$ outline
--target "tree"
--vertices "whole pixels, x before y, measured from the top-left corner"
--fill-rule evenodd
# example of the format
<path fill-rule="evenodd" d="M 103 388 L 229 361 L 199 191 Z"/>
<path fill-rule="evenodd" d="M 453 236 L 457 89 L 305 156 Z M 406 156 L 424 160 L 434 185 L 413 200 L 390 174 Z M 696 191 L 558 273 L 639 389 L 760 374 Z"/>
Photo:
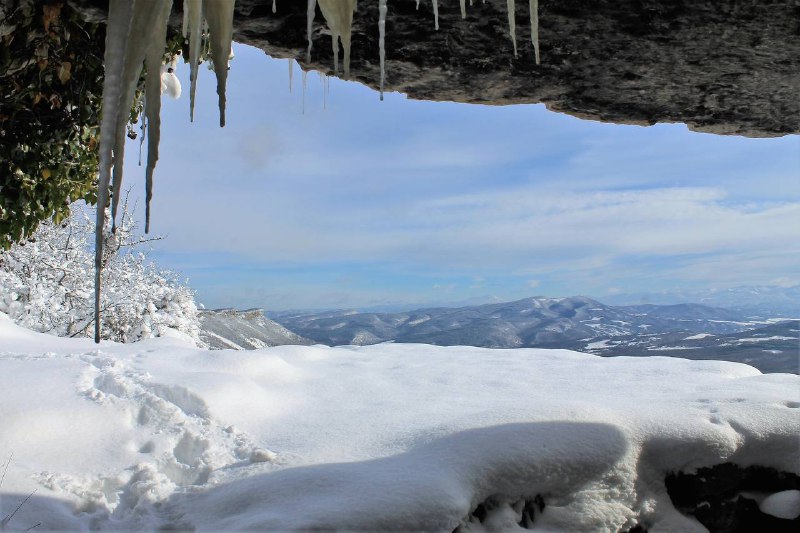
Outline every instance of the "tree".
<path fill-rule="evenodd" d="M 30 329 L 62 336 L 89 336 L 94 322 L 93 294 L 94 282 L 94 259 L 92 250 L 94 229 L 92 209 L 83 205 L 74 204 L 71 215 L 59 223 L 43 221 L 31 238 L 0 253 L 0 312 L 5 312 L 17 323 Z M 121 207 L 121 217 L 115 233 L 108 231 L 104 234 L 103 281 L 104 288 L 100 315 L 105 338 L 121 342 L 132 342 L 140 339 L 164 335 L 171 329 L 184 333 L 200 344 L 197 311 L 193 292 L 173 274 L 159 269 L 147 260 L 146 254 L 138 250 L 144 245 L 161 237 L 141 237 L 125 201 Z"/>

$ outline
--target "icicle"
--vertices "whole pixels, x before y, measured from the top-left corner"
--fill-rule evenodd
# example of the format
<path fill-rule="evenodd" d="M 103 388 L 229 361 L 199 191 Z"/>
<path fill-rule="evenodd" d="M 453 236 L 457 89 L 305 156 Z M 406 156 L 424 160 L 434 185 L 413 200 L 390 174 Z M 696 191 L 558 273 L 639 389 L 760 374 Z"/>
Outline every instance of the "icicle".
<path fill-rule="evenodd" d="M 379 0 L 379 47 L 380 69 L 380 100 L 383 100 L 384 94 L 383 96 L 385 80 L 385 28 L 387 9 L 386 0 Z M 434 5 L 436 4 L 436 0 L 434 0 Z"/>
<path fill-rule="evenodd" d="M 293 72 L 293 59 L 289 58 L 291 59 L 288 59 L 288 75 L 289 89 L 290 93 L 292 92 Z"/>
<path fill-rule="evenodd" d="M 145 232 L 149 234 L 150 222 L 150 209 L 153 185 L 153 174 L 159 155 L 160 130 L 161 92 L 162 80 L 151 74 L 160 70 L 166 42 L 167 25 L 172 4 L 172 0 L 166 0 L 154 24 L 151 39 L 151 44 L 147 52 L 146 63 L 148 75 L 145 81 L 145 114 L 148 124 L 148 153 L 146 171 Z"/>
<path fill-rule="evenodd" d="M 329 84 L 329 80 L 328 76 L 324 75 L 321 79 L 322 79 L 323 89 L 323 110 L 327 110 L 328 92 Z"/>
<path fill-rule="evenodd" d="M 231 53 L 232 35 L 232 23 L 235 0 L 203 0 L 203 9 L 209 28 L 211 47 L 211 53 L 214 64 L 214 70 L 217 80 L 217 89 L 220 118 L 220 127 L 224 127 L 225 123 L 226 97 L 226 89 L 229 57 Z"/>
<path fill-rule="evenodd" d="M 435 30 L 439 30 L 439 19 L 438 4 L 438 0 L 432 0 L 433 9 L 434 13 L 435 21 Z"/>
<path fill-rule="evenodd" d="M 509 29 L 510 36 L 513 44 L 514 53 L 514 57 L 517 57 L 516 29 L 515 24 L 515 0 L 507 0 L 508 19 Z"/>
<path fill-rule="evenodd" d="M 202 4 L 202 0 L 185 0 L 187 5 L 187 11 L 185 12 L 188 22 L 190 50 L 189 54 L 190 74 L 190 122 L 194 120 L 194 110 L 197 81 L 199 70 L 199 60 L 202 48 L 203 15 Z"/>
<path fill-rule="evenodd" d="M 272 12 L 273 14 L 277 12 L 276 0 L 273 0 L 272 5 Z"/>
<path fill-rule="evenodd" d="M 460 0 L 460 6 L 462 19 L 466 19 L 466 0 Z"/>
<path fill-rule="evenodd" d="M 420 4 L 420 0 L 416 0 L 416 10 L 419 10 Z"/>
<path fill-rule="evenodd" d="M 120 105 L 117 111 L 112 182 L 111 212 L 112 226 L 112 231 L 116 230 L 115 222 L 123 178 L 125 143 L 127 125 L 130 118 L 130 110 L 141 74 L 146 53 L 150 45 L 154 25 L 165 0 L 159 0 L 154 7 L 152 2 L 137 1 L 133 4 L 128 38 L 126 44 L 119 99 Z M 155 78 L 160 82 L 160 61 Z M 161 46 L 162 55 L 165 46 Z"/>
<path fill-rule="evenodd" d="M 312 38 L 313 28 L 313 24 L 315 16 L 316 8 L 316 0 L 308 0 L 307 9 L 307 39 L 308 43 L 307 52 L 306 62 L 309 63 L 311 62 L 311 53 L 313 42 Z"/>
<path fill-rule="evenodd" d="M 188 36 L 189 23 L 188 12 L 188 8 L 189 0 L 183 0 L 183 10 L 182 31 L 182 35 L 185 40 Z"/>
<path fill-rule="evenodd" d="M 139 143 L 139 147 L 138 166 L 142 166 L 142 158 L 143 146 L 146 139 L 147 125 L 146 116 L 141 116 L 141 130 Z"/>
<path fill-rule="evenodd" d="M 538 0 L 529 0 L 529 4 L 531 28 L 531 38 L 535 53 L 535 61 L 538 66 L 540 63 L 539 34 L 538 11 Z"/>
<path fill-rule="evenodd" d="M 308 71 L 303 70 L 302 79 L 302 114 L 305 114 L 305 107 L 307 87 L 307 81 Z"/>
<path fill-rule="evenodd" d="M 95 246 L 95 324 L 95 342 L 100 343 L 100 302 L 105 212 L 108 202 L 108 192 L 112 162 L 112 154 L 116 138 L 117 112 L 120 106 L 119 94 L 121 93 L 126 44 L 130 30 L 132 5 L 128 0 L 110 0 L 105 46 L 104 63 L 105 72 L 103 85 L 102 116 L 100 128 L 99 162 Z"/>
<path fill-rule="evenodd" d="M 349 77 L 350 71 L 350 55 L 351 33 L 353 15 L 355 8 L 355 0 L 318 0 L 320 8 L 326 20 L 332 36 L 332 45 L 334 57 L 334 75 L 338 72 L 339 41 L 341 41 L 342 47 L 344 51 L 344 73 L 345 77 Z"/>

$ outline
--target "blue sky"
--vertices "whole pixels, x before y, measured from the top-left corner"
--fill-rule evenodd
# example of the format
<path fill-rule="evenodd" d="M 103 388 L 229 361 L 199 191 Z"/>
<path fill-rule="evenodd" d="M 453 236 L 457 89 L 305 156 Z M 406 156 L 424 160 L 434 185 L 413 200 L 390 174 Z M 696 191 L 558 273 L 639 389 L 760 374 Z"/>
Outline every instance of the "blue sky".
<path fill-rule="evenodd" d="M 168 238 L 156 244 L 152 257 L 162 266 L 184 274 L 206 307 L 263 307 L 269 310 L 447 304 L 515 299 L 535 295 L 564 296 L 582 294 L 602 298 L 611 294 L 800 283 L 800 140 L 797 136 L 774 139 L 751 139 L 691 133 L 682 125 L 665 124 L 647 128 L 605 124 L 549 112 L 541 105 L 502 107 L 414 101 L 390 92 L 382 103 L 377 93 L 357 84 L 330 78 L 327 105 L 322 82 L 316 73 L 309 74 L 304 109 L 301 72 L 295 64 L 293 90 L 289 92 L 288 61 L 270 59 L 259 50 L 237 45 L 229 76 L 227 126 L 218 128 L 214 74 L 202 67 L 194 124 L 188 120 L 188 67 L 179 66 L 185 94 L 177 101 L 163 101 L 161 156 L 156 172 L 152 228 Z M 126 183 L 142 190 L 143 171 L 129 155 Z"/>

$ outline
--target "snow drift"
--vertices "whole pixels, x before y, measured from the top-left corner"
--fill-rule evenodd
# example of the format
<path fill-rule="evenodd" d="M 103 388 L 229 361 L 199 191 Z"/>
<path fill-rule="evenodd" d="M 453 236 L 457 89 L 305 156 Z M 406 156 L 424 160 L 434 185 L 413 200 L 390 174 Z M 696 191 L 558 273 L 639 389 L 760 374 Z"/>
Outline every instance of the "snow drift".
<path fill-rule="evenodd" d="M 23 330 L 0 314 L 0 454 L 14 454 L 3 485 L 2 514 L 9 515 L 29 492 L 38 490 L 6 526 L 23 530 L 41 521 L 41 529 L 126 529 L 277 530 L 319 528 L 349 529 L 506 530 L 520 523 L 542 530 L 619 531 L 638 525 L 657 530 L 705 531 L 698 522 L 676 511 L 663 484 L 666 474 L 729 462 L 745 467 L 755 464 L 800 474 L 800 377 L 786 374 L 763 375 L 745 364 L 665 358 L 604 358 L 562 350 L 520 349 L 510 350 L 387 344 L 365 347 L 286 346 L 246 352 L 200 350 L 180 338 L 158 338 L 127 345 L 58 338 Z M 764 500 L 773 513 L 792 513 L 793 493 Z"/>

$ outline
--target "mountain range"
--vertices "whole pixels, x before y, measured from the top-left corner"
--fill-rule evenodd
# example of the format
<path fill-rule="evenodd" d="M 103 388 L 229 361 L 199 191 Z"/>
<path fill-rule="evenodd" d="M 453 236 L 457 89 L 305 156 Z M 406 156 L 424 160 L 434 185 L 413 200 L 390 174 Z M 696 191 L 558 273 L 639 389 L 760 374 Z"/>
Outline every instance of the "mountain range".
<path fill-rule="evenodd" d="M 285 344 L 366 345 L 384 342 L 415 343 L 447 346 L 462 345 L 496 348 L 538 347 L 567 349 L 605 356 L 668 356 L 692 359 L 716 359 L 747 363 L 765 372 L 800 373 L 800 321 L 756 316 L 746 312 L 695 304 L 611 306 L 586 297 L 552 298 L 534 297 L 515 301 L 454 308 L 432 308 L 393 313 L 363 312 L 348 310 L 273 315 L 274 320 L 265 317 L 261 308 L 242 311 L 227 309 L 201 311 L 201 339 L 214 349 L 252 349 Z"/>
<path fill-rule="evenodd" d="M 309 314 L 278 316 L 275 320 L 300 335 L 326 345 L 356 344 L 361 345 L 388 341 L 424 343 L 438 345 L 467 345 L 498 348 L 559 346 L 567 342 L 598 337 L 637 335 L 681 331 L 715 333 L 729 333 L 743 330 L 753 325 L 743 313 L 694 304 L 621 306 L 610 306 L 586 297 L 552 298 L 534 297 L 510 302 L 455 308 L 433 308 L 397 313 L 360 313 L 353 311 L 333 311 Z"/>

